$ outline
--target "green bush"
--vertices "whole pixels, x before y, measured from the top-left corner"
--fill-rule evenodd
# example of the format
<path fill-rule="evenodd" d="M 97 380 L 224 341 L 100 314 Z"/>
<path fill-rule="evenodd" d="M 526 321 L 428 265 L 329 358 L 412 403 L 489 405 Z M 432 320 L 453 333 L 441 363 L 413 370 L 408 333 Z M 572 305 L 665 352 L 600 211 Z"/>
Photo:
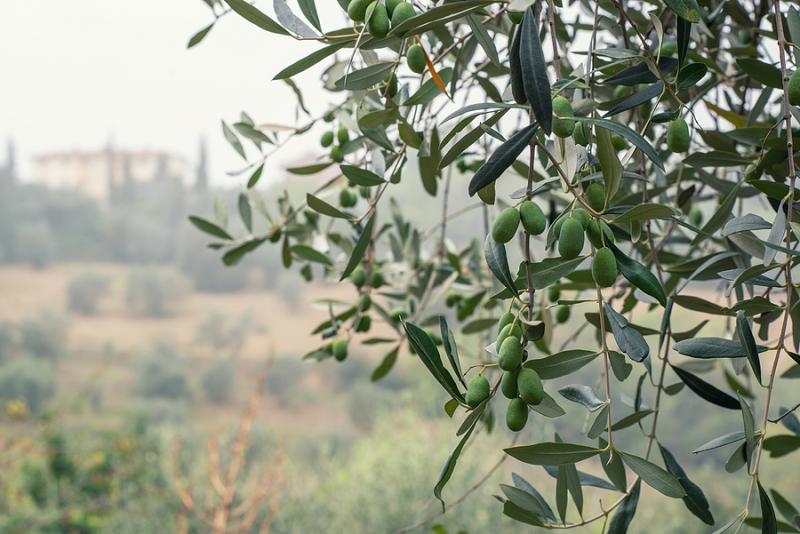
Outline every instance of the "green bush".
<path fill-rule="evenodd" d="M 64 318 L 49 312 L 45 312 L 35 319 L 22 321 L 18 326 L 19 330 L 20 348 L 23 354 L 51 360 L 58 358 L 65 353 L 68 339 L 68 324 Z"/>
<path fill-rule="evenodd" d="M 205 371 L 201 380 L 206 399 L 215 404 L 226 404 L 232 399 L 235 380 L 235 366 L 231 361 L 225 360 L 221 360 L 214 363 L 214 365 Z"/>
<path fill-rule="evenodd" d="M 281 405 L 286 406 L 290 404 L 292 400 L 296 398 L 295 392 L 298 390 L 299 384 L 306 372 L 309 371 L 308 366 L 301 361 L 295 358 L 288 357 L 275 360 L 268 371 L 266 382 L 266 394 L 277 398 Z"/>
<path fill-rule="evenodd" d="M 42 269 L 49 266 L 55 258 L 57 253 L 56 244 L 53 234 L 49 226 L 43 222 L 32 222 L 22 225 L 19 229 L 16 236 L 16 247 L 18 251 L 19 260 L 37 269 Z"/>
<path fill-rule="evenodd" d="M 190 388 L 184 365 L 176 351 L 170 347 L 158 346 L 150 352 L 142 355 L 137 383 L 135 390 L 139 395 L 149 398 L 160 398 L 176 400 L 189 398 L 191 395 Z"/>
<path fill-rule="evenodd" d="M 134 314 L 153 318 L 168 316 L 174 313 L 188 294 L 188 287 L 185 279 L 176 273 L 165 269 L 146 268 L 132 271 L 128 275 L 126 285 L 126 303 L 129 311 Z"/>
<path fill-rule="evenodd" d="M 0 367 L 0 398 L 4 401 L 23 400 L 32 413 L 39 414 L 55 392 L 55 384 L 51 367 L 46 362 L 32 358 L 16 358 Z"/>
<path fill-rule="evenodd" d="M 11 321 L 0 321 L 0 364 L 10 358 L 18 345 L 18 329 L 16 324 Z"/>
<path fill-rule="evenodd" d="M 67 291 L 67 306 L 69 310 L 84 315 L 92 315 L 96 313 L 98 301 L 103 297 L 108 294 L 110 279 L 107 275 L 95 272 L 84 272 L 73 276 L 69 283 Z"/>

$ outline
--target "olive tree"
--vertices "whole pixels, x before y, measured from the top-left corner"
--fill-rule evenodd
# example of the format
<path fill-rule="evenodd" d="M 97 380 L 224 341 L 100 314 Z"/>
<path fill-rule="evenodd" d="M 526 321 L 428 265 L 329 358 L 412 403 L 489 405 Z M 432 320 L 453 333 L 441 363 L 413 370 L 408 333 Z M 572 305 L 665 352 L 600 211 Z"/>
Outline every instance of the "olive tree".
<path fill-rule="evenodd" d="M 189 40 L 193 47 L 228 16 L 241 16 L 260 30 L 290 39 L 319 42 L 319 49 L 275 74 L 297 92 L 300 121 L 291 133 L 262 127 L 245 113 L 232 125 L 223 122 L 223 135 L 246 162 L 238 208 L 244 232 L 239 236 L 220 219 L 191 217 L 230 266 L 259 246 L 278 245 L 286 268 L 297 267 L 307 280 L 321 269 L 326 279 L 353 286 L 351 303 L 330 302 L 330 318 L 312 331 L 321 343 L 307 358 L 344 360 L 354 342 L 383 357 L 370 379 L 380 380 L 406 352 L 416 357 L 449 397 L 443 409 L 454 421 L 454 446 L 432 490 L 445 508 L 444 490 L 467 443 L 484 431 L 498 431 L 497 412 L 513 434 L 535 420 L 561 417 L 565 401 L 585 407 L 586 426 L 537 443 L 512 443 L 503 451 L 514 461 L 541 467 L 556 480 L 555 498 L 547 498 L 519 475 L 500 487 L 503 513 L 530 526 L 564 529 L 600 522 L 612 532 L 628 531 L 643 487 L 684 502 L 687 512 L 721 532 L 738 530 L 745 523 L 771 533 L 800 527 L 797 509 L 760 476 L 766 452 L 777 458 L 800 448 L 800 425 L 792 410 L 774 405 L 783 378 L 799 377 L 800 308 L 793 270 L 799 260 L 793 122 L 800 117 L 800 74 L 794 73 L 800 54 L 800 10 L 780 0 L 608 0 L 593 2 L 582 0 L 339 0 L 342 15 L 335 21 L 321 21 L 313 0 L 298 0 L 299 12 L 282 0 L 274 0 L 275 17 L 245 0 L 208 1 L 214 21 Z M 718 410 L 740 413 L 740 424 L 696 449 L 694 453 L 731 446 L 727 467 L 748 488 L 738 516 L 715 518 L 705 495 L 680 462 L 691 451 L 670 449 L 673 436 L 659 434 L 660 415 L 667 400 L 677 403 L 696 395 Z M 298 202 L 287 194 L 264 199 L 255 191 L 267 158 L 293 137 L 320 134 L 325 156 L 287 171 L 299 175 L 322 173 L 329 178 Z M 440 197 L 442 213 L 434 227 L 422 228 L 392 196 L 392 188 L 407 180 L 420 180 L 416 198 Z M 292 77 L 314 67 L 332 102 L 321 116 L 311 116 Z M 475 238 L 456 244 L 450 238 L 454 226 Z M 617 394 L 630 382 L 635 395 L 630 407 Z M 369 334 L 374 322 L 386 324 L 392 336 Z M 594 505 L 597 490 L 616 492 L 616 497 Z M 690 330 L 677 329 L 678 317 L 693 317 Z M 245 144 L 260 152 L 256 159 L 246 158 Z M 595 344 L 582 341 L 582 332 L 594 333 Z"/>

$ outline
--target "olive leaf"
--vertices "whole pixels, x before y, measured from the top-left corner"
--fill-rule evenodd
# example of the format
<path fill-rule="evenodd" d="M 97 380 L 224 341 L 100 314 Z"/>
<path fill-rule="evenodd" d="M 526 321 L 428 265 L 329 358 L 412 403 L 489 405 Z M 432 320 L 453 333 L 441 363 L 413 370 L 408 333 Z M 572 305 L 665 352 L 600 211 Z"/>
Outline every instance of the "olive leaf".
<path fill-rule="evenodd" d="M 334 54 L 339 50 L 352 44 L 355 40 L 351 41 L 347 41 L 331 44 L 325 47 L 315 51 L 283 69 L 274 76 L 273 80 L 281 80 L 290 78 L 308 69 L 321 61 Z"/>
<path fill-rule="evenodd" d="M 711 359 L 718 358 L 742 358 L 748 356 L 747 350 L 740 341 L 722 338 L 711 337 L 703 337 L 684 340 L 675 344 L 674 349 L 679 353 L 683 355 L 695 358 Z M 757 347 L 757 352 L 762 352 L 767 349 L 764 347 Z"/>
<path fill-rule="evenodd" d="M 224 0 L 232 10 L 243 18 L 262 29 L 269 32 L 284 35 L 291 35 L 288 31 L 275 21 L 251 4 L 243 0 Z"/>
<path fill-rule="evenodd" d="M 206 26 L 194 34 L 189 40 L 187 45 L 187 49 L 195 46 L 201 42 L 208 34 L 214 26 L 213 22 Z"/>
<path fill-rule="evenodd" d="M 454 2 L 445 4 L 431 8 L 393 27 L 389 33 L 389 37 L 398 36 L 407 37 L 424 33 L 433 29 L 440 27 L 453 20 L 459 19 L 484 7 L 491 4 L 492 0 L 464 0 L 459 2 Z"/>
<path fill-rule="evenodd" d="M 623 69 L 606 79 L 604 83 L 610 85 L 634 86 L 639 84 L 652 83 L 658 80 L 657 76 L 650 70 L 649 66 L 646 62 L 642 62 L 635 65 Z M 664 75 L 671 73 L 678 66 L 678 60 L 674 58 L 666 56 L 662 56 L 658 61 L 658 70 Z"/>
<path fill-rule="evenodd" d="M 710 525 L 714 525 L 714 519 L 711 513 L 709 504 L 701 488 L 691 481 L 683 469 L 669 450 L 659 444 L 659 448 L 667 471 L 676 477 L 686 492 L 686 494 L 683 498 L 684 503 L 688 510 L 706 524 Z"/>
<path fill-rule="evenodd" d="M 627 320 L 606 303 L 604 303 L 604 308 L 615 340 L 621 351 L 634 361 L 640 362 L 649 356 L 649 347 L 641 333 L 631 327 Z"/>
<path fill-rule="evenodd" d="M 358 265 L 361 261 L 372 238 L 373 229 L 375 218 L 374 213 L 363 228 L 354 246 L 347 264 L 340 278 L 341 281 L 348 277 Z"/>
<path fill-rule="evenodd" d="M 701 22 L 700 15 L 701 11 L 696 0 L 665 0 L 665 3 L 682 19 L 684 19 L 689 22 L 697 23 Z"/>
<path fill-rule="evenodd" d="M 616 258 L 619 271 L 629 282 L 657 300 L 663 306 L 667 306 L 667 296 L 664 290 L 657 278 L 639 262 L 629 257 L 612 243 L 607 243 L 608 246 L 614 254 L 614 258 Z"/>
<path fill-rule="evenodd" d="M 553 466 L 576 463 L 587 459 L 597 455 L 601 450 L 583 445 L 559 442 L 541 442 L 531 445 L 517 446 L 504 449 L 504 451 L 512 457 L 525 463 L 536 465 L 546 465 Z"/>
<path fill-rule="evenodd" d="M 562 377 L 572 373 L 589 363 L 597 357 L 600 353 L 593 351 L 572 349 L 564 351 L 547 356 L 543 358 L 530 359 L 524 363 L 524 367 L 532 369 L 536 371 L 542 379 L 550 379 Z"/>
<path fill-rule="evenodd" d="M 532 7 L 525 11 L 522 22 L 519 53 L 523 84 L 527 101 L 530 105 L 535 119 L 545 133 L 550 135 L 552 126 L 552 100 L 546 62 L 539 37 L 539 31 Z"/>
<path fill-rule="evenodd" d="M 642 90 L 635 93 L 627 97 L 615 105 L 604 114 L 603 117 L 609 117 L 637 107 L 644 103 L 649 101 L 661 95 L 664 90 L 664 85 L 662 81 L 658 81 Z"/>
<path fill-rule="evenodd" d="M 446 318 L 443 315 L 439 317 L 440 328 L 440 332 L 444 349 L 453 370 L 460 383 L 466 388 L 467 384 L 464 380 L 463 373 L 461 368 L 457 345 L 452 331 L 449 329 Z"/>
<path fill-rule="evenodd" d="M 768 494 L 761 484 L 760 480 L 757 480 L 758 491 L 762 517 L 762 533 L 775 533 L 778 531 L 777 526 L 777 520 L 773 506 Z"/>
<path fill-rule="evenodd" d="M 641 151 L 659 168 L 663 170 L 665 165 L 654 148 L 645 138 L 630 128 L 620 123 L 605 118 L 587 117 L 579 117 L 577 116 L 572 119 L 578 122 L 584 122 L 598 126 L 621 136 Z"/>
<path fill-rule="evenodd" d="M 736 331 L 739 341 L 745 350 L 747 358 L 753 371 L 757 381 L 760 383 L 762 379 L 759 352 L 749 324 L 743 310 L 739 310 L 736 315 Z"/>
<path fill-rule="evenodd" d="M 464 447 L 472 434 L 479 420 L 478 418 L 474 418 L 470 426 L 462 436 L 458 443 L 448 457 L 440 472 L 438 479 L 434 487 L 434 496 L 440 501 L 443 513 L 445 509 L 445 502 L 442 497 L 442 492 L 447 483 L 450 479 L 454 471 L 459 458 Z"/>
<path fill-rule="evenodd" d="M 404 322 L 403 327 L 410 343 L 424 364 L 435 378 L 445 390 L 450 394 L 452 398 L 462 403 L 464 402 L 464 397 L 458 388 L 452 377 L 443 364 L 439 353 L 433 341 L 427 333 L 416 325 L 408 322 Z"/>
<path fill-rule="evenodd" d="M 678 498 L 684 497 L 687 493 L 677 478 L 662 468 L 640 457 L 621 451 L 616 451 L 622 458 L 625 464 L 633 470 L 646 483 L 661 493 L 669 497 Z"/>
<path fill-rule="evenodd" d="M 218 225 L 200 217 L 194 216 L 189 216 L 189 221 L 200 230 L 210 235 L 223 239 L 230 240 L 234 239 L 227 231 Z"/>
<path fill-rule="evenodd" d="M 622 502 L 617 508 L 609 523 L 608 534 L 623 534 L 627 533 L 636 511 L 638 504 L 641 486 L 641 480 L 637 480 L 628 494 L 624 498 Z"/>
<path fill-rule="evenodd" d="M 685 370 L 670 364 L 670 367 L 687 386 L 700 397 L 709 402 L 718 406 L 729 409 L 739 410 L 741 407 L 740 403 L 733 397 L 701 379 L 695 375 Z"/>
<path fill-rule="evenodd" d="M 586 472 L 577 469 L 578 480 L 581 486 L 586 486 L 613 491 L 616 490 L 616 486 L 601 478 Z M 551 477 L 556 478 L 558 470 L 556 466 L 543 466 L 544 469 Z"/>
<path fill-rule="evenodd" d="M 702 452 L 706 452 L 712 450 L 734 443 L 741 441 L 745 439 L 745 433 L 742 431 L 736 431 L 715 438 L 694 449 L 692 452 L 696 454 Z"/>
<path fill-rule="evenodd" d="M 608 130 L 603 128 L 596 129 L 597 143 L 597 157 L 600 163 L 605 189 L 605 205 L 609 205 L 611 200 L 617 192 L 620 186 L 623 172 L 623 168 L 617 156 L 611 140 L 611 136 Z"/>
<path fill-rule="evenodd" d="M 371 375 L 370 379 L 374 382 L 378 381 L 389 373 L 396 363 L 399 351 L 399 347 L 396 347 L 385 355 L 381 363 L 375 369 Z"/>
<path fill-rule="evenodd" d="M 469 195 L 473 196 L 482 188 L 498 179 L 511 165 L 527 146 L 538 128 L 538 124 L 533 123 L 520 130 L 494 151 L 487 161 L 480 167 L 469 183 Z"/>
<path fill-rule="evenodd" d="M 484 254 L 487 265 L 495 277 L 510 291 L 512 295 L 516 295 L 517 292 L 515 287 L 514 280 L 510 273 L 504 244 L 495 242 L 490 232 L 486 239 L 484 245 Z"/>
<path fill-rule="evenodd" d="M 581 404 L 591 411 L 595 411 L 607 404 L 597 397 L 590 387 L 580 384 L 572 384 L 563 387 L 558 390 L 559 394 L 568 400 Z"/>
<path fill-rule="evenodd" d="M 334 86 L 340 90 L 362 90 L 367 89 L 385 80 L 396 65 L 392 62 L 380 62 L 352 72 L 347 73 L 334 82 Z"/>

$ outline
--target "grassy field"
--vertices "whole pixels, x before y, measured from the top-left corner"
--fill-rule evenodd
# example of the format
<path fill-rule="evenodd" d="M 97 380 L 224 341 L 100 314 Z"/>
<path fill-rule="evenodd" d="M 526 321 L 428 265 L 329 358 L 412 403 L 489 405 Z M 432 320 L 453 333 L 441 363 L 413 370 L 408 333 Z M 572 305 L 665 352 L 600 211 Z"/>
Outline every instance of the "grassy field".
<path fill-rule="evenodd" d="M 259 372 L 271 354 L 274 358 L 266 393 L 253 421 L 251 466 L 255 472 L 269 465 L 278 450 L 283 454 L 279 512 L 272 523 L 276 532 L 390 532 L 436 513 L 438 507 L 430 491 L 443 461 L 455 442 L 455 423 L 442 415 L 443 394 L 418 363 L 403 352 L 395 370 L 380 383 L 370 384 L 369 375 L 386 350 L 353 344 L 351 357 L 343 363 L 303 361 L 299 358 L 321 342 L 308 332 L 328 315 L 325 307 L 306 305 L 316 299 L 352 299 L 352 289 L 313 285 L 296 292 L 284 277 L 276 290 L 255 287 L 234 294 L 186 292 L 168 316 L 154 318 L 131 312 L 125 300 L 129 267 L 109 264 L 62 264 L 43 270 L 0 268 L 0 321 L 34 321 L 47 314 L 65 319 L 66 345 L 54 362 L 57 390 L 48 419 L 0 417 L 0 467 L 12 473 L 23 473 L 27 464 L 45 461 L 48 453 L 45 437 L 56 431 L 64 432 L 81 468 L 89 469 L 93 457 L 108 449 L 108 438 L 116 445 L 137 440 L 130 421 L 147 420 L 147 438 L 155 443 L 149 457 L 156 468 L 155 481 L 140 482 L 153 492 L 134 491 L 131 483 L 118 485 L 112 505 L 100 515 L 97 532 L 144 532 L 161 523 L 176 529 L 181 516 L 168 452 L 179 437 L 185 445 L 186 476 L 199 499 L 207 493 L 209 460 L 205 445 L 210 435 L 219 435 L 229 446 Z M 731 476 L 723 471 L 728 451 L 698 457 L 686 452 L 713 437 L 739 428 L 738 413 L 710 419 L 705 404 L 685 390 L 664 412 L 662 437 L 698 483 L 708 490 L 718 520 L 737 509 L 746 486 L 741 472 Z M 548 496 L 554 493 L 554 481 L 540 470 L 508 460 L 452 512 L 435 520 L 454 532 L 461 528 L 471 533 L 514 530 L 492 498 L 501 483 L 509 483 L 511 472 L 520 472 Z M 202 377 L 215 363 L 231 357 L 229 347 L 215 349 L 202 339 L 212 316 L 229 323 L 249 317 L 242 344 L 234 358 L 235 380 L 232 398 L 225 403 L 212 403 L 203 392 Z M 182 399 L 158 400 L 137 393 L 142 363 L 158 344 L 170 346 L 178 354 L 191 394 Z M 490 436 L 480 436 L 469 448 L 445 494 L 449 501 L 458 497 L 503 457 L 500 451 L 513 437 L 501 427 Z M 66 297 L 71 279 L 87 270 L 108 277 L 110 287 L 93 316 L 69 312 Z M 659 524 L 647 532 L 710 532 L 700 522 L 674 523 L 682 504 L 644 493 L 642 502 L 658 502 L 658 506 L 642 505 L 638 525 Z M 554 431 L 580 442 L 586 413 L 579 406 L 561 402 L 569 414 L 557 423 L 541 418 L 518 436 L 519 444 L 552 438 Z M 22 496 L 25 481 L 16 475 L 0 484 L 8 504 L 25 511 L 21 526 L 8 532 L 39 532 L 32 518 L 49 518 Z M 786 495 L 800 490 L 795 476 L 774 471 L 767 461 L 764 474 Z M 676 331 L 694 325 L 691 312 L 675 314 Z M 636 322 L 657 328 L 658 317 L 637 309 Z M 128 457 L 114 464 L 118 470 L 144 471 Z M 595 346 L 588 328 L 570 346 Z M 708 324 L 703 336 L 723 332 L 724 319 Z M 610 499 L 603 491 L 587 490 L 587 503 Z M 619 445 L 634 447 L 639 439 L 623 431 Z M 85 502 L 69 496 L 64 506 L 85 510 Z M 591 383 L 593 370 L 587 368 L 584 383 Z M 573 320 L 579 326 L 584 319 L 574 311 Z M 632 397 L 633 391 L 619 391 L 616 395 Z M 47 508 L 57 518 L 64 510 Z M 430 522 L 416 531 L 430 531 Z"/>

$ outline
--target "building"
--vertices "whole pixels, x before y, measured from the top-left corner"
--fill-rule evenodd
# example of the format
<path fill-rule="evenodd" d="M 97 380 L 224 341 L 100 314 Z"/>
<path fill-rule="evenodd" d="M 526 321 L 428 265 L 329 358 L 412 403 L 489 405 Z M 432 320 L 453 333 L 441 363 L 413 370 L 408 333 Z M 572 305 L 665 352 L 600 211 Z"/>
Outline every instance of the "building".
<path fill-rule="evenodd" d="M 175 178 L 185 184 L 192 182 L 192 167 L 183 157 L 163 151 L 155 150 L 132 150 L 118 149 L 110 145 L 103 149 L 97 150 L 74 150 L 42 154 L 33 158 L 31 182 L 53 189 L 68 189 L 78 191 L 101 202 L 108 202 L 117 192 L 124 191 L 131 185 Z"/>

